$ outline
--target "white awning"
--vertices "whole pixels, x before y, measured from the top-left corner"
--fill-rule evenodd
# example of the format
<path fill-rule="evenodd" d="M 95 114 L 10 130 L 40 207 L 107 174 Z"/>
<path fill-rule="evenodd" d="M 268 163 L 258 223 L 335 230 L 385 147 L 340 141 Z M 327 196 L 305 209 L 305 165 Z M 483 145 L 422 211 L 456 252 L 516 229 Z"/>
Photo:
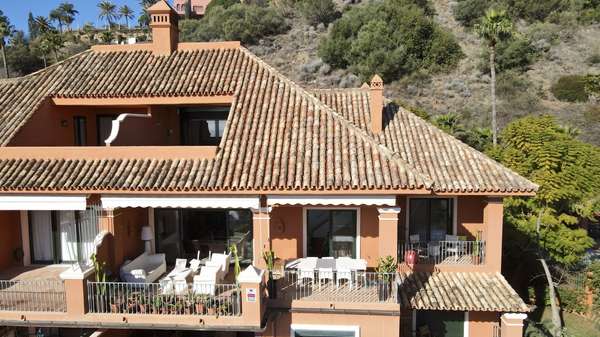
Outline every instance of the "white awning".
<path fill-rule="evenodd" d="M 259 197 L 255 195 L 253 196 L 163 196 L 101 196 L 102 208 L 135 208 L 137 207 L 146 208 L 150 207 L 155 208 L 259 208 Z"/>
<path fill-rule="evenodd" d="M 270 195 L 267 198 L 267 202 L 269 206 L 278 205 L 317 205 L 350 206 L 370 205 L 381 206 L 394 206 L 396 203 L 396 195 L 344 195 L 342 196 L 332 195 Z"/>
<path fill-rule="evenodd" d="M 0 210 L 86 210 L 86 196 L 82 195 L 57 196 L 49 195 L 0 195 Z"/>

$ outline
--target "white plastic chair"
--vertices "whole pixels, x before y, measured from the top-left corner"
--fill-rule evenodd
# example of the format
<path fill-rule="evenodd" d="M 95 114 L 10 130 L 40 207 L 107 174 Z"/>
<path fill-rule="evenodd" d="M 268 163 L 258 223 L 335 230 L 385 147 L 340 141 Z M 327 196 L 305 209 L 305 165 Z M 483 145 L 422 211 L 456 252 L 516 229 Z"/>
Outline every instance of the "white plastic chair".
<path fill-rule="evenodd" d="M 459 246 L 460 244 L 458 238 L 458 236 L 454 235 L 446 235 L 445 237 L 446 245 L 445 249 L 446 253 L 454 254 L 454 258 L 455 262 L 458 261 L 459 250 Z"/>
<path fill-rule="evenodd" d="M 314 268 L 301 268 L 299 269 L 298 270 L 298 281 L 300 285 L 304 285 L 306 279 L 310 279 L 311 280 L 311 284 L 314 283 L 315 279 L 315 272 Z"/>
<path fill-rule="evenodd" d="M 319 268 L 318 270 L 318 274 L 319 288 L 323 287 L 322 286 L 323 281 L 334 283 L 334 277 L 333 268 Z"/>
<path fill-rule="evenodd" d="M 337 268 L 336 273 L 337 271 L 336 280 L 336 284 L 339 289 L 341 282 L 341 280 L 345 280 L 348 285 L 348 286 L 351 290 L 353 287 L 352 275 L 352 271 L 349 266 L 341 266 Z"/>
<path fill-rule="evenodd" d="M 197 259 L 192 259 L 189 264 L 190 265 L 190 269 L 195 273 L 197 273 L 198 272 L 200 267 L 201 261 Z"/>
<path fill-rule="evenodd" d="M 173 293 L 173 281 L 169 278 L 164 278 L 159 281 L 160 289 L 162 295 L 169 295 Z"/>
<path fill-rule="evenodd" d="M 176 259 L 175 264 L 175 269 L 177 270 L 181 270 L 186 268 L 187 264 L 187 259 Z"/>
<path fill-rule="evenodd" d="M 183 279 L 174 279 L 173 282 L 174 291 L 176 295 L 187 295 L 188 293 L 188 285 L 187 280 Z"/>
<path fill-rule="evenodd" d="M 194 279 L 192 288 L 192 292 L 196 295 L 215 295 L 215 290 L 216 286 L 215 283 L 207 282 L 202 281 Z"/>
<path fill-rule="evenodd" d="M 409 235 L 409 240 L 411 244 L 416 244 L 420 243 L 420 234 Z"/>

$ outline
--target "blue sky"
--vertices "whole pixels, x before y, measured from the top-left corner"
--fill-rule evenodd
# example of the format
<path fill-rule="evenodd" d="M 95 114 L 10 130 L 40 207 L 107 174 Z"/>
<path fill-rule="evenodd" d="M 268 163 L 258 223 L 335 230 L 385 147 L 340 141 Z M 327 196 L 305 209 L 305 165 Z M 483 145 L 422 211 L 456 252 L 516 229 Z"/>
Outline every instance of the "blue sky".
<path fill-rule="evenodd" d="M 27 31 L 27 18 L 30 11 L 36 16 L 47 16 L 50 11 L 66 0 L 0 0 L 0 8 L 9 18 L 16 29 Z M 74 28 L 81 26 L 86 22 L 91 22 L 100 27 L 104 25 L 98 18 L 98 12 L 97 5 L 101 0 L 68 0 L 66 1 L 72 3 L 79 12 L 73 25 Z M 136 16 L 135 22 L 137 22 L 137 15 L 140 10 L 140 6 L 137 0 L 111 0 L 118 6 L 126 4 L 135 10 Z"/>

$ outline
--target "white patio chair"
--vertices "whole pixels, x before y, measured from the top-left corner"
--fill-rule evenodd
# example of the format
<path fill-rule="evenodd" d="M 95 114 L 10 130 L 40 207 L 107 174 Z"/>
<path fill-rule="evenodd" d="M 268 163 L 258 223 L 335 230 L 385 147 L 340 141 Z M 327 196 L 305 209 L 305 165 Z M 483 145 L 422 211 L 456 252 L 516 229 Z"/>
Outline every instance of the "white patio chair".
<path fill-rule="evenodd" d="M 360 282 L 357 281 L 361 280 L 363 285 L 366 285 L 367 281 L 366 268 L 367 270 L 367 261 L 363 259 L 353 259 L 352 264 L 352 268 L 355 272 L 355 278 L 354 283 L 356 288 Z"/>
<path fill-rule="evenodd" d="M 218 280 L 218 275 L 220 271 L 220 267 L 216 266 L 205 266 L 201 268 L 199 275 L 194 276 L 193 281 L 193 292 L 196 294 L 214 294 L 215 286 Z"/>
<path fill-rule="evenodd" d="M 192 273 L 196 273 L 198 272 L 200 267 L 201 261 L 197 259 L 192 259 L 189 264 L 190 265 L 190 269 L 194 272 Z"/>
<path fill-rule="evenodd" d="M 187 295 L 189 290 L 187 280 L 183 279 L 174 279 L 173 281 L 174 293 L 177 295 Z"/>
<path fill-rule="evenodd" d="M 321 258 L 327 260 L 336 259 L 334 257 L 323 257 Z"/>
<path fill-rule="evenodd" d="M 298 269 L 298 282 L 300 285 L 304 285 L 306 279 L 310 279 L 312 285 L 313 283 L 314 285 L 315 277 L 315 269 L 313 268 L 307 268 L 303 267 Z"/>
<path fill-rule="evenodd" d="M 160 291 L 162 295 L 168 295 L 172 294 L 174 290 L 173 285 L 173 281 L 169 278 L 164 278 L 159 281 L 160 289 Z"/>
<path fill-rule="evenodd" d="M 175 264 L 175 269 L 177 270 L 181 270 L 186 268 L 187 264 L 187 259 L 176 259 Z"/>
<path fill-rule="evenodd" d="M 196 295 L 215 295 L 216 283 L 206 282 L 199 280 L 194 279 L 192 287 L 192 292 Z"/>
<path fill-rule="evenodd" d="M 353 282 L 352 271 L 349 265 L 345 265 L 339 266 L 339 263 L 338 266 L 336 270 L 336 284 L 339 289 L 342 280 L 345 280 L 350 290 L 353 286 Z"/>
<path fill-rule="evenodd" d="M 445 238 L 446 243 L 444 244 L 446 245 L 445 249 L 446 253 L 449 253 L 455 256 L 454 257 L 455 262 L 458 261 L 459 249 L 460 243 L 457 235 L 446 235 Z"/>
<path fill-rule="evenodd" d="M 411 244 L 416 244 L 420 243 L 420 234 L 409 235 L 409 240 Z"/>
<path fill-rule="evenodd" d="M 441 251 L 440 247 L 441 248 L 439 243 L 429 243 L 427 249 L 427 253 L 430 259 L 432 259 L 434 263 L 438 263 L 440 259 Z"/>
<path fill-rule="evenodd" d="M 318 276 L 319 288 L 323 287 L 322 286 L 323 281 L 333 283 L 334 281 L 334 275 L 333 268 L 319 268 L 318 271 Z"/>

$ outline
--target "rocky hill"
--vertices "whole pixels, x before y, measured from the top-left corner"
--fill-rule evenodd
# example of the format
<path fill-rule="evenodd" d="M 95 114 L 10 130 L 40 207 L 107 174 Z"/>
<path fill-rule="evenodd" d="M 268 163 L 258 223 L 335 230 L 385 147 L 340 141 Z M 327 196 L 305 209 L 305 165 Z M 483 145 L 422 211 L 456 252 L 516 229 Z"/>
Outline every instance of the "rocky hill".
<path fill-rule="evenodd" d="M 569 29 L 550 23 L 528 25 L 519 21 L 518 26 L 519 31 L 534 37 L 531 44 L 541 51 L 535 62 L 522 73 L 508 73 L 498 78 L 498 114 L 501 127 L 514 118 L 530 114 L 552 114 L 566 125 L 577 128 L 580 132 L 579 138 L 600 146 L 600 105 L 591 103 L 570 103 L 557 100 L 549 89 L 563 75 L 600 74 L 600 62 L 589 62 L 595 57 L 600 58 L 600 25 L 575 25 Z M 459 42 L 465 56 L 456 69 L 449 73 L 432 75 L 418 74 L 390 83 L 386 83 L 386 96 L 421 108 L 433 114 L 459 113 L 473 125 L 487 125 L 490 117 L 489 75 L 481 71 L 482 43 L 476 35 L 459 24 L 452 13 L 453 1 L 432 0 L 438 23 L 453 33 Z M 309 87 L 347 87 L 360 86 L 359 78 L 346 70 L 334 70 L 317 56 L 318 41 L 326 34 L 327 28 L 322 25 L 315 27 L 310 26 L 300 19 L 294 19 L 290 30 L 285 34 L 262 39 L 258 44 L 249 48 L 290 78 Z"/>

